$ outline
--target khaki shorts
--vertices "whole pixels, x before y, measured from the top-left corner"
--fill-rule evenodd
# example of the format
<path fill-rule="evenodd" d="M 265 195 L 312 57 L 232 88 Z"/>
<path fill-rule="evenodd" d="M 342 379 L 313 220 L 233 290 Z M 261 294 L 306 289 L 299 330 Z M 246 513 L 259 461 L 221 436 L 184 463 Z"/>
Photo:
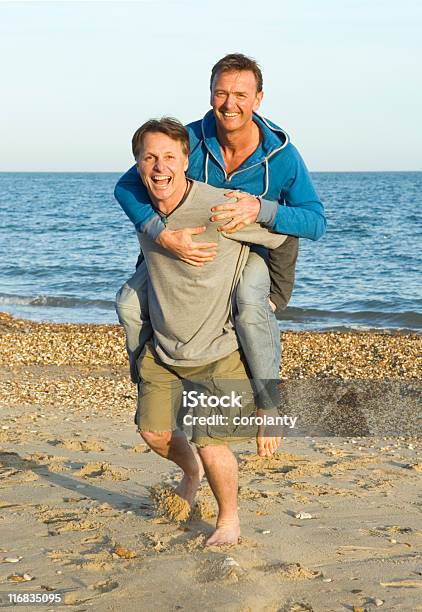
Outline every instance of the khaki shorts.
<path fill-rule="evenodd" d="M 140 380 L 138 391 L 138 401 L 135 422 L 139 431 L 160 433 L 183 429 L 185 425 L 192 425 L 192 442 L 199 446 L 214 444 L 227 444 L 248 440 L 256 436 L 256 428 L 249 425 L 243 426 L 239 423 L 240 418 L 255 414 L 256 409 L 254 401 L 253 391 L 248 375 L 246 363 L 238 350 L 219 360 L 205 366 L 189 367 L 169 366 L 158 359 L 150 342 L 145 347 L 138 361 Z M 197 406 L 192 407 L 192 397 L 197 398 L 200 392 L 204 392 L 206 398 L 212 396 L 224 399 L 224 406 L 204 405 L 205 400 Z M 242 400 L 230 402 L 227 398 L 238 398 Z"/>

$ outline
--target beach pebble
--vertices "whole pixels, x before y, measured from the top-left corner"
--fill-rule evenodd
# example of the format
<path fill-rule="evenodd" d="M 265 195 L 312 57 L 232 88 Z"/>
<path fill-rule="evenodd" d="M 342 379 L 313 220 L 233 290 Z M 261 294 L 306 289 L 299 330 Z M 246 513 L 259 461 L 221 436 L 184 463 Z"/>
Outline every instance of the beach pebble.
<path fill-rule="evenodd" d="M 223 562 L 223 566 L 226 567 L 234 567 L 232 566 L 240 567 L 236 560 L 234 558 L 230 557 L 226 557 Z"/>
<path fill-rule="evenodd" d="M 390 543 L 395 544 L 397 543 L 397 540 L 393 538 L 391 538 L 390 541 Z"/>
<path fill-rule="evenodd" d="M 304 512 L 300 512 L 295 515 L 296 520 L 297 519 L 303 520 L 308 519 L 312 519 L 313 517 L 310 513 Z"/>
<path fill-rule="evenodd" d="M 129 559 L 135 558 L 138 554 L 136 552 L 125 548 L 120 546 L 116 546 L 112 554 L 114 558 L 118 558 Z"/>
<path fill-rule="evenodd" d="M 12 582 L 18 583 L 23 582 L 30 581 L 34 580 L 34 577 L 29 574 L 25 573 L 23 575 L 19 574 L 10 575 L 7 579 Z"/>
<path fill-rule="evenodd" d="M 6 425 L 5 425 L 0 428 L 3 430 L 8 430 L 10 427 Z"/>
<path fill-rule="evenodd" d="M 260 532 L 264 535 L 270 534 L 272 532 L 269 530 L 263 530 Z"/>
<path fill-rule="evenodd" d="M 325 583 L 329 583 L 332 582 L 332 578 L 326 577 L 321 580 Z"/>
<path fill-rule="evenodd" d="M 20 556 L 16 557 L 7 557 L 3 559 L 4 562 L 9 563 L 17 563 L 23 558 Z"/>
<path fill-rule="evenodd" d="M 378 598 L 375 598 L 373 601 L 374 605 L 377 607 L 379 607 L 383 605 L 384 603 L 384 601 Z"/>

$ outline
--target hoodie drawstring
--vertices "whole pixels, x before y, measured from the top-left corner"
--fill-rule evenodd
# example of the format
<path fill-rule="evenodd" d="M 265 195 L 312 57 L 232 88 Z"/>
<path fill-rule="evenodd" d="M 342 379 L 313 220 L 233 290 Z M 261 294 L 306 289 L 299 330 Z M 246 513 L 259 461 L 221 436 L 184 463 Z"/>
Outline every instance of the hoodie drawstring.
<path fill-rule="evenodd" d="M 209 156 L 209 152 L 207 151 L 205 159 L 205 184 L 208 184 L 208 168 Z"/>
<path fill-rule="evenodd" d="M 264 192 L 258 197 L 264 197 L 268 191 L 269 187 L 269 171 L 268 160 L 269 159 L 265 158 L 265 188 Z"/>

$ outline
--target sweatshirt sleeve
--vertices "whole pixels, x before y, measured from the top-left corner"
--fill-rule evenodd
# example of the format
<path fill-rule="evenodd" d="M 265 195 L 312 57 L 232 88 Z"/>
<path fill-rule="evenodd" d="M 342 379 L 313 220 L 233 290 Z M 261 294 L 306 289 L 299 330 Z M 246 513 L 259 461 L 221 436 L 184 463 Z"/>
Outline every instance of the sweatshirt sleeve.
<path fill-rule="evenodd" d="M 323 205 L 312 183 L 311 177 L 303 160 L 293 145 L 288 145 L 292 148 L 289 162 L 290 168 L 290 178 L 281 194 L 278 202 L 261 199 L 261 209 L 257 218 L 257 222 L 261 223 L 275 232 L 318 241 L 326 231 L 326 220 Z"/>
<path fill-rule="evenodd" d="M 286 240 L 287 236 L 272 232 L 257 223 L 254 223 L 246 226 L 240 230 L 233 233 L 220 232 L 227 238 L 239 242 L 256 244 L 264 246 L 270 249 L 274 249 L 278 247 Z"/>
<path fill-rule="evenodd" d="M 137 230 L 145 233 L 154 241 L 165 227 L 158 214 L 153 210 L 148 193 L 139 176 L 135 165 L 121 177 L 115 187 L 114 194 L 116 199 Z"/>

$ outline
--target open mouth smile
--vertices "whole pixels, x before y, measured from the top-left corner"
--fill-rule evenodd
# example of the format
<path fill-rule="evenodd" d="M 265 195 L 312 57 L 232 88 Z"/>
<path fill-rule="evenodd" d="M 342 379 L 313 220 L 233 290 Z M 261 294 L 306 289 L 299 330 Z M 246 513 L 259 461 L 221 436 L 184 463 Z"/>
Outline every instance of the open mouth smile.
<path fill-rule="evenodd" d="M 153 182 L 156 186 L 163 187 L 164 187 L 168 186 L 171 180 L 171 177 L 167 175 L 153 175 L 151 178 Z"/>

